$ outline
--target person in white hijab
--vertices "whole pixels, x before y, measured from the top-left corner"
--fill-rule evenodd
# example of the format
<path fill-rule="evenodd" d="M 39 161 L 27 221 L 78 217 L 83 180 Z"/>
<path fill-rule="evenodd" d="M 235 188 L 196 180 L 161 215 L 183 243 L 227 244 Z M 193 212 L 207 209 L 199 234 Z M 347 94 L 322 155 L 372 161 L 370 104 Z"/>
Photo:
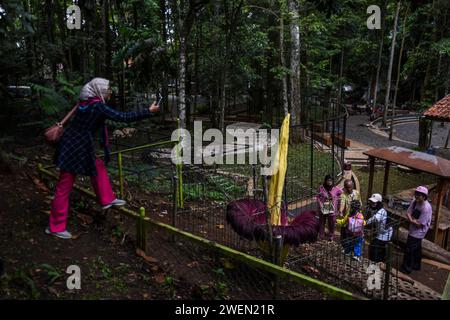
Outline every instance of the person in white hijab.
<path fill-rule="evenodd" d="M 127 112 L 120 112 L 115 110 L 107 105 L 112 93 L 109 80 L 102 78 L 94 78 L 82 87 L 79 98 L 79 105 L 72 120 L 65 130 L 58 144 L 55 154 L 55 164 L 60 170 L 60 177 L 56 187 L 55 195 L 50 212 L 49 227 L 44 231 L 48 234 L 65 239 L 69 239 L 73 236 L 66 230 L 69 205 L 69 197 L 77 174 L 91 177 L 91 181 L 100 205 L 105 210 L 113 206 L 124 206 L 126 201 L 116 198 L 111 186 L 105 166 L 109 160 L 108 137 L 105 123 L 107 119 L 117 122 L 131 122 L 147 118 L 158 111 L 159 106 L 155 103 L 141 111 Z M 94 135 L 100 128 L 101 138 L 105 151 L 104 159 L 102 160 L 96 157 L 94 142 Z"/>
<path fill-rule="evenodd" d="M 110 81 L 106 79 L 102 78 L 95 78 L 90 81 L 84 85 L 80 93 L 79 97 L 81 101 L 86 101 L 92 98 L 98 97 L 101 98 L 104 103 L 110 99 L 112 92 L 110 85 Z"/>

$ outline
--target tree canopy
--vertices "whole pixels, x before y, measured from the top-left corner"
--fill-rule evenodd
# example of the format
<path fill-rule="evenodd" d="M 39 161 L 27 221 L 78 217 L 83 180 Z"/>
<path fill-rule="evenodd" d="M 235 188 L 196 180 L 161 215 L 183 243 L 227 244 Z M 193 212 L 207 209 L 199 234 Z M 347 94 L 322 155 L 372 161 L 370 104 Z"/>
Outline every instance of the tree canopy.
<path fill-rule="evenodd" d="M 301 97 L 326 90 L 347 103 L 341 89 L 345 85 L 353 87 L 352 102 L 363 103 L 378 94 L 377 103 L 384 103 L 396 10 L 400 1 L 396 42 L 394 46 L 391 90 L 396 90 L 396 104 L 420 110 L 429 106 L 448 92 L 450 81 L 450 6 L 447 0 L 377 1 L 381 11 L 381 29 L 368 29 L 366 22 L 370 15 L 366 10 L 374 1 L 362 0 L 144 0 L 81 0 L 77 1 L 55 0 L 10 0 L 0 5 L 0 91 L 7 99 L 8 86 L 29 85 L 38 93 L 37 103 L 50 115 L 68 109 L 82 83 L 97 75 L 111 79 L 124 107 L 124 97 L 135 92 L 162 92 L 166 98 L 162 112 L 169 115 L 168 94 L 177 96 L 178 114 L 188 126 L 193 114 L 208 114 L 214 126 L 222 127 L 228 111 L 245 107 L 249 114 L 261 114 L 266 123 L 276 123 L 286 111 L 293 113 L 293 122 L 302 122 L 301 114 L 310 106 Z M 81 30 L 71 29 L 66 26 L 68 5 L 78 5 L 81 11 Z M 398 74 L 398 87 L 394 84 Z"/>

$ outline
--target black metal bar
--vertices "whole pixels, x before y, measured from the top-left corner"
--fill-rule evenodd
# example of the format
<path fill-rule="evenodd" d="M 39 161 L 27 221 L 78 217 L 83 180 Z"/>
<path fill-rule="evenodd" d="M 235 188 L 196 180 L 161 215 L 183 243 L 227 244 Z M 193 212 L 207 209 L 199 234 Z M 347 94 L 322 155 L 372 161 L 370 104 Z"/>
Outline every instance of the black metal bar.
<path fill-rule="evenodd" d="M 386 266 L 384 283 L 383 292 L 383 299 L 388 301 L 389 297 L 389 290 L 390 278 L 392 267 L 392 243 L 388 242 L 386 246 Z"/>
<path fill-rule="evenodd" d="M 335 175 L 335 120 L 333 120 L 332 123 L 332 131 L 331 135 L 332 139 L 331 138 L 332 144 L 332 172 L 333 178 L 337 177 Z"/>
<path fill-rule="evenodd" d="M 172 226 L 176 227 L 177 206 L 178 198 L 178 194 L 177 190 L 178 186 L 178 178 L 176 173 L 176 169 L 173 165 L 172 167 L 173 168 L 172 173 L 172 189 L 173 191 L 172 196 L 173 200 L 172 205 L 172 218 L 171 216 L 172 222 Z M 172 240 L 175 241 L 175 239 L 176 238 L 172 237 Z"/>
<path fill-rule="evenodd" d="M 345 150 L 347 147 L 345 145 L 345 139 L 347 123 L 347 116 L 345 116 L 342 130 L 342 164 L 344 164 L 345 158 Z M 344 172 L 344 168 L 342 165 L 342 175 Z"/>
<path fill-rule="evenodd" d="M 314 162 L 313 158 L 314 142 L 313 144 L 314 126 L 312 122 L 310 127 L 311 133 L 311 141 L 310 160 L 310 191 L 311 193 L 310 195 L 312 198 L 313 194 L 313 180 Z"/>
<path fill-rule="evenodd" d="M 281 265 L 281 255 L 283 243 L 283 239 L 281 235 L 280 235 L 273 237 L 273 263 L 277 265 Z M 275 300 L 279 298 L 279 295 L 280 281 L 277 275 L 274 275 L 274 286 L 273 291 L 274 289 L 273 295 Z"/>
<path fill-rule="evenodd" d="M 256 199 L 256 192 L 257 188 L 256 179 L 256 166 L 254 163 L 252 166 L 253 182 L 253 191 L 252 189 L 253 194 L 253 198 Z"/>

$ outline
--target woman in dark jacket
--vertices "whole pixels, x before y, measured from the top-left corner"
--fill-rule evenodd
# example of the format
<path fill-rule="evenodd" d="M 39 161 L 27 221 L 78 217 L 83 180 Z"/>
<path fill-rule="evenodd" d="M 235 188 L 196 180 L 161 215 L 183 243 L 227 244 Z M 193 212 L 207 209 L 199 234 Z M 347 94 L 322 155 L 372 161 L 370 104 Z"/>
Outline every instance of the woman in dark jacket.
<path fill-rule="evenodd" d="M 54 199 L 51 206 L 49 226 L 45 229 L 46 233 L 65 239 L 71 239 L 71 234 L 66 229 L 69 206 L 69 197 L 77 174 L 91 177 L 91 181 L 99 202 L 103 209 L 107 209 L 113 206 L 123 206 L 126 202 L 116 198 L 109 181 L 104 162 L 96 157 L 93 137 L 100 128 L 102 133 L 102 143 L 105 149 L 105 162 L 109 161 L 108 138 L 105 122 L 106 118 L 118 122 L 131 122 L 150 117 L 154 113 L 160 108 L 154 102 L 147 110 L 141 111 L 124 113 L 116 111 L 106 105 L 106 101 L 110 99 L 112 91 L 108 80 L 101 78 L 95 78 L 82 87 L 79 105 L 74 117 L 62 136 L 55 153 L 55 163 L 60 170 L 60 177 L 56 187 Z"/>

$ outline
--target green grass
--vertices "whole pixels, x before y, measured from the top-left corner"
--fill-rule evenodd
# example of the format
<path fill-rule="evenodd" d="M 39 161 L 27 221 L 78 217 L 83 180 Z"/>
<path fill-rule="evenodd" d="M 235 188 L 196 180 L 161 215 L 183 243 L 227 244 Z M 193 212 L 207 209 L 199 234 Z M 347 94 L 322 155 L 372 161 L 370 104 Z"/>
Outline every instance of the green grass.
<path fill-rule="evenodd" d="M 436 183 L 436 178 L 430 174 L 422 173 L 407 173 L 399 171 L 397 168 L 391 167 L 388 182 L 388 194 L 396 193 L 403 190 L 412 188 L 420 185 L 424 185 Z M 362 199 L 367 199 L 367 193 L 369 174 L 367 167 L 362 167 L 360 168 L 353 168 L 353 170 L 360 182 Z M 374 176 L 373 189 L 372 193 L 382 193 L 384 174 L 384 168 L 376 168 Z"/>
<path fill-rule="evenodd" d="M 332 166 L 334 161 L 334 174 L 338 173 L 340 168 L 338 164 L 332 157 L 331 153 L 322 152 L 314 148 L 311 159 L 311 147 L 310 143 L 289 144 L 288 155 L 287 184 L 287 195 L 288 201 L 300 198 L 309 197 L 316 189 L 323 181 L 324 176 L 328 174 L 333 174 Z M 222 164 L 217 166 L 218 170 L 233 173 L 239 175 L 236 177 L 230 177 L 222 175 L 217 175 L 211 176 L 211 182 L 207 179 L 198 183 L 194 183 L 183 177 L 184 190 L 185 200 L 189 201 L 200 200 L 208 200 L 223 201 L 228 200 L 228 196 L 232 197 L 236 199 L 245 195 L 247 188 L 246 179 L 252 179 L 253 173 L 253 168 L 251 164 L 237 165 Z M 172 182 L 170 176 L 171 172 L 170 168 L 156 168 L 141 161 L 134 162 L 128 161 L 124 161 L 124 169 L 128 167 L 130 169 L 142 172 L 138 175 L 124 170 L 124 178 L 126 182 L 141 189 L 153 192 L 172 193 Z M 108 169 L 117 185 L 118 177 L 118 169 L 112 166 Z M 256 172 L 257 176 L 260 177 L 260 169 L 257 165 Z M 257 186 L 261 187 L 262 183 L 259 178 Z M 313 169 L 311 173 L 311 161 L 313 162 Z M 249 162 L 248 155 L 246 155 L 246 162 Z"/>
<path fill-rule="evenodd" d="M 318 186 L 323 182 L 324 176 L 328 174 L 333 175 L 333 161 L 335 166 L 335 176 L 340 170 L 340 166 L 332 157 L 331 153 L 322 152 L 313 148 L 312 158 L 313 168 L 311 172 L 311 146 L 309 143 L 289 144 L 288 153 L 287 184 L 286 190 L 288 201 L 312 195 L 311 194 L 311 189 L 315 191 Z M 250 178 L 253 174 L 251 165 L 224 165 L 219 166 L 220 170 L 236 173 Z M 261 185 L 261 181 L 259 181 L 258 185 Z M 311 174 L 312 176 L 312 186 L 311 183 Z"/>
<path fill-rule="evenodd" d="M 170 175 L 171 171 L 167 169 L 160 169 L 150 165 L 143 163 L 139 163 L 130 168 L 131 163 L 124 164 L 124 170 L 123 172 L 125 181 L 130 184 L 137 187 L 141 190 L 146 190 L 151 192 L 170 193 L 172 192 L 172 184 Z M 110 176 L 114 177 L 115 181 L 119 181 L 118 168 L 114 167 L 110 167 L 108 170 Z M 132 173 L 126 170 L 127 168 L 133 170 L 141 172 L 139 173 Z"/>

